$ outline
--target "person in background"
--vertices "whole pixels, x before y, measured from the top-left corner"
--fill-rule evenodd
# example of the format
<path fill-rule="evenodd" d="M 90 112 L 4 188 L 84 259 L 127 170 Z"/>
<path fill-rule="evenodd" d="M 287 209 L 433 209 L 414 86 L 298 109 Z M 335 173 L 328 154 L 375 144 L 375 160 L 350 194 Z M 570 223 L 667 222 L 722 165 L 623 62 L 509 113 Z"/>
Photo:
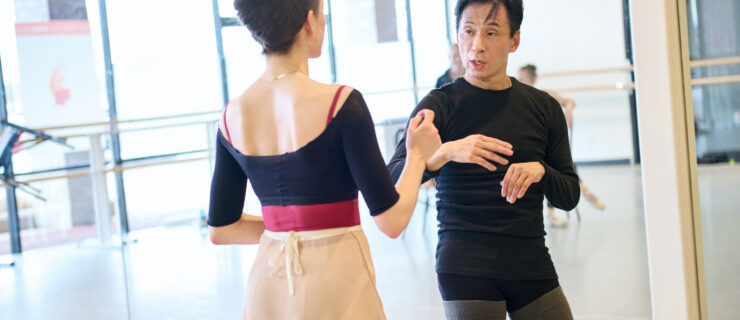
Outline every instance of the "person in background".
<path fill-rule="evenodd" d="M 436 84 L 436 88 L 440 88 L 446 84 L 453 82 L 453 80 L 464 75 L 465 70 L 460 57 L 459 48 L 457 43 L 450 44 L 448 57 L 450 61 L 450 68 L 442 75 L 438 78 Z"/>
<path fill-rule="evenodd" d="M 574 119 L 573 112 L 575 108 L 576 104 L 573 99 L 562 96 L 558 92 L 550 90 L 544 90 L 549 94 L 556 99 L 563 109 L 570 134 L 572 135 Z M 527 64 L 519 69 L 517 78 L 521 82 L 530 86 L 535 87 L 537 80 L 537 67 L 531 64 Z M 581 181 L 579 182 L 581 193 L 595 208 L 603 211 L 606 207 L 605 203 L 597 196 Z M 560 219 L 555 215 L 555 209 L 549 201 L 547 204 L 547 213 L 548 223 L 554 227 L 567 227 L 568 221 Z"/>

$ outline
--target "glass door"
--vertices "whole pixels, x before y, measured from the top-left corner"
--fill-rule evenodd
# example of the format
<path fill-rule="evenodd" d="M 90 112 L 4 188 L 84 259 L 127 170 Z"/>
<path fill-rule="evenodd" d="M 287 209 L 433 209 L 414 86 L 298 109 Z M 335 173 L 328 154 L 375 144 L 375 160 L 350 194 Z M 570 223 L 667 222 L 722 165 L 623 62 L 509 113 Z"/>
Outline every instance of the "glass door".
<path fill-rule="evenodd" d="M 740 197 L 740 166 L 735 164 L 740 158 L 740 3 L 732 0 L 686 0 L 689 43 L 694 124 L 701 224 L 707 307 L 709 319 L 733 319 L 737 317 L 737 303 L 740 299 L 740 252 L 738 245 L 740 238 L 736 228 L 740 223 L 740 213 L 737 209 Z"/>

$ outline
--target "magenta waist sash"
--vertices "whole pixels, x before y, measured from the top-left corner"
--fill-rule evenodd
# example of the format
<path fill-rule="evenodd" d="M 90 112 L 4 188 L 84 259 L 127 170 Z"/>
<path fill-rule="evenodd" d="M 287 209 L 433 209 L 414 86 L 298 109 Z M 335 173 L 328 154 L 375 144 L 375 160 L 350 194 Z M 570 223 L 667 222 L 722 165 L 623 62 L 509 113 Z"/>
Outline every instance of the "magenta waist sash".
<path fill-rule="evenodd" d="M 358 202 L 357 198 L 352 200 L 332 203 L 309 205 L 299 205 L 281 206 L 275 205 L 262 207 L 263 216 L 266 229 L 274 232 L 297 231 L 305 231 L 355 226 L 360 224 Z"/>

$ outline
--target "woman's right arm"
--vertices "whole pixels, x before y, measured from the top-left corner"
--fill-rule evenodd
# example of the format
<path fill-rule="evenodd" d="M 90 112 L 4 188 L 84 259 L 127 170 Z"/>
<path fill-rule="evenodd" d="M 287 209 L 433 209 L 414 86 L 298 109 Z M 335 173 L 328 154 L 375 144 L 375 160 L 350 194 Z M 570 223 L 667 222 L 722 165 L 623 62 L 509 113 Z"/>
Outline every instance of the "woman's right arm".
<path fill-rule="evenodd" d="M 211 185 L 208 219 L 210 238 L 213 243 L 218 245 L 225 244 L 258 244 L 261 234 L 266 230 L 261 216 L 254 216 L 242 213 L 247 185 L 247 176 L 237 162 L 229 152 L 224 145 L 227 141 L 219 131 L 216 143 L 216 156 L 215 167 Z"/>
<path fill-rule="evenodd" d="M 434 125 L 439 130 L 443 130 L 442 125 L 445 116 L 444 112 L 443 101 L 444 96 L 438 90 L 434 90 L 422 99 L 411 114 L 410 119 L 423 110 L 428 109 L 434 111 Z M 406 167 L 407 153 L 407 141 L 408 135 L 405 133 L 397 143 L 395 151 L 387 165 L 387 166 L 394 181 L 398 182 L 402 173 Z M 423 174 L 422 183 L 426 182 L 434 178 L 439 174 L 439 170 L 444 164 L 436 154 L 426 162 L 426 169 Z M 435 153 L 439 153 L 440 149 Z"/>
<path fill-rule="evenodd" d="M 422 111 L 416 116 L 410 120 L 407 130 L 406 146 L 407 150 L 404 168 L 395 187 L 400 196 L 398 202 L 393 206 L 381 214 L 374 217 L 376 225 L 387 235 L 392 238 L 398 237 L 408 224 L 416 205 L 419 190 L 426 167 L 427 161 L 441 145 L 439 134 L 433 123 L 434 112 L 428 109 Z"/>

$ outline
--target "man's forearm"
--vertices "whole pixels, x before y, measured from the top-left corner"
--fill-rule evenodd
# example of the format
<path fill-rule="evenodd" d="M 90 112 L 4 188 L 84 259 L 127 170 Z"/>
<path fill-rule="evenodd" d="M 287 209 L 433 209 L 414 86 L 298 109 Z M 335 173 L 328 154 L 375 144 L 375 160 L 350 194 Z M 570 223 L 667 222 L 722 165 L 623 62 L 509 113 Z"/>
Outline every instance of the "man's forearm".
<path fill-rule="evenodd" d="M 434 155 L 430 157 L 426 164 L 426 171 L 430 172 L 434 172 L 438 171 L 449 161 L 447 155 L 446 155 L 443 147 L 440 147 Z"/>

